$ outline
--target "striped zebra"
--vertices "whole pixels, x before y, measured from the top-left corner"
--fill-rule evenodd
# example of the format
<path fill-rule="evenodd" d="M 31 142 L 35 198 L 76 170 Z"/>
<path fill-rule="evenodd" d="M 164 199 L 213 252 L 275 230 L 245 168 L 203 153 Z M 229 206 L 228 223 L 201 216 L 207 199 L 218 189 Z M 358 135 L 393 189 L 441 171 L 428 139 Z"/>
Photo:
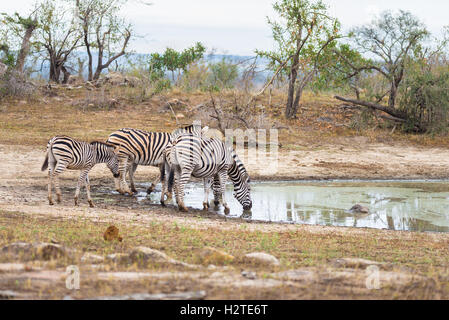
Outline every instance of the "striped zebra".
<path fill-rule="evenodd" d="M 115 177 L 115 184 L 116 190 L 123 194 L 127 193 L 131 195 L 137 191 L 134 182 L 134 174 L 138 165 L 146 165 L 159 167 L 162 173 L 163 167 L 163 159 L 162 155 L 164 150 L 169 143 L 180 134 L 188 133 L 200 135 L 207 131 L 208 127 L 201 128 L 201 126 L 196 124 L 185 127 L 176 129 L 172 133 L 164 132 L 149 132 L 137 129 L 125 128 L 116 131 L 110 134 L 107 140 L 108 143 L 119 147 L 118 155 L 119 167 L 119 177 Z M 150 186 L 146 192 L 150 193 L 153 191 L 159 179 L 158 177 Z M 126 175 L 127 171 L 129 175 L 131 190 L 126 182 Z"/>
<path fill-rule="evenodd" d="M 61 193 L 58 176 L 67 169 L 74 170 L 81 170 L 74 199 L 77 206 L 78 200 L 81 185 L 85 183 L 86 187 L 87 196 L 90 207 L 94 206 L 93 202 L 90 195 L 90 184 L 88 174 L 94 165 L 98 163 L 105 163 L 115 177 L 119 176 L 118 167 L 118 161 L 115 146 L 103 142 L 95 141 L 90 143 L 76 140 L 67 136 L 56 136 L 48 140 L 46 156 L 41 169 L 43 171 L 48 168 L 48 196 L 49 204 L 53 206 L 52 193 L 52 185 L 54 182 L 57 198 L 57 202 L 61 203 Z"/>
<path fill-rule="evenodd" d="M 191 176 L 198 178 L 203 178 L 205 195 L 203 205 L 204 209 L 208 209 L 209 205 L 208 200 L 209 191 L 213 185 L 215 206 L 221 202 L 225 209 L 227 215 L 230 211 L 225 198 L 225 187 L 228 175 L 234 185 L 234 195 L 246 211 L 251 209 L 252 205 L 250 193 L 250 178 L 243 164 L 234 151 L 228 148 L 221 140 L 213 138 L 206 138 L 189 134 L 182 134 L 176 138 L 165 154 L 165 166 L 169 168 L 168 189 L 170 194 L 174 188 L 177 203 L 180 210 L 187 212 L 188 210 L 184 204 L 184 186 L 189 180 Z M 161 196 L 161 203 L 163 199 Z"/>

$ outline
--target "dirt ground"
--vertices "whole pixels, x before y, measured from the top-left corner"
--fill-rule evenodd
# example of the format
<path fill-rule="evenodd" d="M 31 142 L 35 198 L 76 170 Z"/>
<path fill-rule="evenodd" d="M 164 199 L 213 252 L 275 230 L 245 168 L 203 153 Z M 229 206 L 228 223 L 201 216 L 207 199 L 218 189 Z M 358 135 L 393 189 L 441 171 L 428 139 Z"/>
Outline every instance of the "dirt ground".
<path fill-rule="evenodd" d="M 43 299 L 116 297 L 123 298 L 125 294 L 160 294 L 155 298 L 237 299 L 449 299 L 449 235 L 432 233 L 421 234 L 412 232 L 246 222 L 192 209 L 188 214 L 180 213 L 172 206 L 165 208 L 129 197 L 109 193 L 113 188 L 112 176 L 104 165 L 98 165 L 91 172 L 90 177 L 95 208 L 88 208 L 83 190 L 80 207 L 73 207 L 73 198 L 78 172 L 68 171 L 62 175 L 63 203 L 49 207 L 47 200 L 47 175 L 40 171 L 46 147 L 7 145 L 0 145 L 0 246 L 19 241 L 36 242 L 50 242 L 55 237 L 63 238 L 55 241 L 80 252 L 72 261 L 43 261 L 23 262 L 19 259 L 10 259 L 4 255 L 0 259 L 0 297 L 16 299 Z M 253 180 L 355 178 L 447 178 L 449 174 L 449 149 L 422 147 L 400 147 L 381 144 L 369 144 L 362 138 L 347 138 L 340 146 L 324 146 L 314 149 L 280 151 L 277 171 L 267 171 L 263 163 L 246 159 L 247 167 Z M 150 246 L 197 267 L 192 270 L 188 267 L 119 266 L 115 263 L 86 263 L 79 260 L 82 252 L 90 252 L 105 256 L 109 253 L 126 253 L 138 244 Z M 217 239 L 217 231 L 224 238 L 214 246 L 234 255 L 239 262 L 217 266 L 200 262 L 195 252 Z M 257 266 L 243 262 L 242 257 L 250 251 L 265 251 L 281 259 L 278 266 Z M 65 288 L 66 267 L 70 262 L 79 265 L 83 276 L 80 290 L 69 290 Z M 101 233 L 108 225 L 117 225 L 124 234 L 124 244 L 106 246 Z M 369 266 L 378 263 L 381 288 L 375 291 L 367 286 Z M 136 174 L 137 182 L 147 182 L 158 174 L 157 168 L 140 167 Z M 341 263 L 344 259 L 369 258 L 376 261 L 360 263 Z M 180 230 L 188 234 L 181 244 Z M 260 237 L 253 245 L 247 238 Z M 170 237 L 163 244 L 157 238 Z M 133 240 L 129 237 L 131 233 L 140 234 Z M 71 239 L 78 236 L 82 245 Z M 74 232 L 79 224 L 83 231 Z M 154 229 L 155 225 L 162 226 L 163 230 Z M 91 232 L 84 237 L 85 228 Z M 422 256 L 414 254 L 423 249 Z M 227 242 L 227 237 L 234 239 L 232 243 Z"/>

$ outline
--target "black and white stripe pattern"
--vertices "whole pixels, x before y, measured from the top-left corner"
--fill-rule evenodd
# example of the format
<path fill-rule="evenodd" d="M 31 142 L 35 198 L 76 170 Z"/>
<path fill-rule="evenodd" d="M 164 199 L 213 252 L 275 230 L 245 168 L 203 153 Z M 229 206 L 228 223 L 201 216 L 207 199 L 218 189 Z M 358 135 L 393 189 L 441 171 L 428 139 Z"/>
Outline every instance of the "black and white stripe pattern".
<path fill-rule="evenodd" d="M 81 185 L 85 183 L 89 205 L 93 208 L 93 203 L 90 194 L 90 185 L 88 173 L 96 163 L 105 163 L 116 178 L 119 174 L 118 169 L 118 161 L 114 146 L 106 143 L 96 141 L 90 143 L 76 140 L 67 136 L 57 136 L 50 139 L 47 145 L 47 151 L 45 160 L 42 166 L 42 171 L 48 168 L 48 174 L 49 178 L 48 185 L 48 196 L 49 204 L 53 206 L 52 195 L 52 184 L 54 181 L 57 197 L 57 202 L 61 203 L 61 191 L 59 185 L 58 175 L 62 174 L 66 169 L 75 170 L 81 170 L 75 195 L 75 205 L 78 205 L 78 199 Z"/>
<path fill-rule="evenodd" d="M 184 201 L 184 187 L 191 177 L 200 178 L 204 180 L 205 199 L 203 203 L 205 209 L 208 209 L 208 193 L 213 183 L 215 204 L 217 205 L 221 202 L 225 209 L 225 213 L 229 213 L 229 208 L 225 199 L 225 187 L 228 175 L 231 179 L 234 185 L 234 194 L 245 210 L 251 209 L 252 203 L 250 194 L 249 177 L 243 164 L 234 152 L 225 145 L 221 140 L 215 139 L 210 139 L 194 135 L 184 134 L 177 137 L 167 149 L 165 156 L 166 167 L 170 168 L 170 172 L 168 182 L 168 189 L 171 194 L 173 187 L 174 189 L 177 203 L 180 210 L 187 211 Z M 163 196 L 160 201 L 163 203 Z"/>
<path fill-rule="evenodd" d="M 115 179 L 116 189 L 123 194 L 127 193 L 130 194 L 137 191 L 134 184 L 134 174 L 138 165 L 142 165 L 157 166 L 162 170 L 163 159 L 162 154 L 168 144 L 180 134 L 185 133 L 200 134 L 205 132 L 207 127 L 203 128 L 199 125 L 191 125 L 186 127 L 177 129 L 171 133 L 163 132 L 148 132 L 143 130 L 127 128 L 121 129 L 114 132 L 109 135 L 107 142 L 119 147 L 118 155 L 119 163 L 119 177 Z M 131 188 L 130 190 L 125 180 L 127 170 L 129 173 Z M 159 178 L 151 184 L 147 192 L 151 194 Z"/>

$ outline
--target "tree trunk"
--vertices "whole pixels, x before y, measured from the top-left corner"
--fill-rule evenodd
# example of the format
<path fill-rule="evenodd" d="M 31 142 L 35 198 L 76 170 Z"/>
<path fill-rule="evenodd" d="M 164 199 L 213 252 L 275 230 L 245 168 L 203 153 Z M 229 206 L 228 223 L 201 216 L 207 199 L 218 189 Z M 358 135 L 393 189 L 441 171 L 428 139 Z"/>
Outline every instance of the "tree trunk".
<path fill-rule="evenodd" d="M 297 59 L 296 57 L 292 64 L 293 66 L 290 74 L 288 92 L 288 98 L 286 108 L 285 115 L 287 119 L 290 119 L 294 117 L 294 108 L 293 104 L 294 102 L 295 84 L 297 79 Z"/>
<path fill-rule="evenodd" d="M 33 33 L 36 27 L 36 23 L 33 23 L 28 25 L 23 38 L 21 48 L 19 52 L 15 67 L 15 70 L 21 73 L 23 73 L 24 65 L 25 65 L 26 57 L 28 56 L 30 48 L 30 40 Z"/>

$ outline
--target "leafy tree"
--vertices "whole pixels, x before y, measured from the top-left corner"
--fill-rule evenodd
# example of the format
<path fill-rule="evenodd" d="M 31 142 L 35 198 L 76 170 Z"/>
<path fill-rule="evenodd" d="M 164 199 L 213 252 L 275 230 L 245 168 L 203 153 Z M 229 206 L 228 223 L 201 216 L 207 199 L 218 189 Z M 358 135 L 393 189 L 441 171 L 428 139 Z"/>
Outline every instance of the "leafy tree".
<path fill-rule="evenodd" d="M 300 99 L 305 88 L 314 78 L 319 70 L 327 66 L 332 62 L 326 59 L 330 56 L 326 53 L 339 36 L 339 21 L 328 16 L 326 5 L 320 0 L 279 0 L 272 5 L 280 20 L 268 19 L 277 48 L 275 51 L 255 51 L 258 55 L 269 59 L 271 68 L 276 71 L 271 81 L 275 79 L 278 73 L 285 72 L 288 77 L 288 98 L 285 113 L 286 118 L 292 118 L 296 117 Z"/>
<path fill-rule="evenodd" d="M 186 72 L 191 64 L 201 59 L 203 56 L 206 49 L 200 42 L 196 42 L 195 46 L 190 47 L 179 52 L 171 48 L 167 48 L 163 54 L 155 53 L 151 54 L 149 61 L 150 68 L 150 72 L 155 79 L 162 77 L 167 72 L 171 72 L 173 82 L 177 82 L 179 80 L 179 76 L 182 71 Z M 177 79 L 175 79 L 175 72 L 179 73 Z"/>
<path fill-rule="evenodd" d="M 34 12 L 26 18 L 17 13 L 10 15 L 3 13 L 1 14 L 2 18 L 2 23 L 5 28 L 2 33 L 2 37 L 3 41 L 0 45 L 0 49 L 4 54 L 3 62 L 22 74 L 26 59 L 29 54 L 31 46 L 31 38 L 34 31 L 38 26 L 36 18 L 33 18 Z M 11 45 L 15 46 L 17 44 L 9 42 L 17 42 L 18 52 L 17 56 L 14 54 L 15 49 L 11 50 Z M 10 37 L 7 36 L 9 32 Z"/>
<path fill-rule="evenodd" d="M 233 85 L 239 74 L 238 71 L 238 65 L 234 64 L 229 61 L 224 57 L 218 62 L 208 64 L 211 71 L 212 82 L 212 86 L 219 88 L 229 88 L 233 87 Z"/>

